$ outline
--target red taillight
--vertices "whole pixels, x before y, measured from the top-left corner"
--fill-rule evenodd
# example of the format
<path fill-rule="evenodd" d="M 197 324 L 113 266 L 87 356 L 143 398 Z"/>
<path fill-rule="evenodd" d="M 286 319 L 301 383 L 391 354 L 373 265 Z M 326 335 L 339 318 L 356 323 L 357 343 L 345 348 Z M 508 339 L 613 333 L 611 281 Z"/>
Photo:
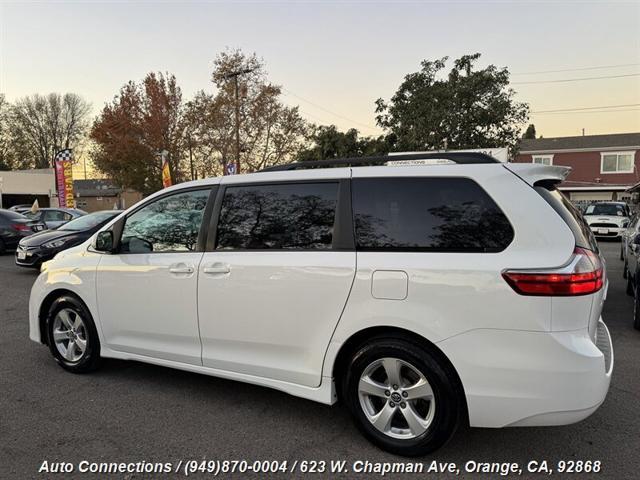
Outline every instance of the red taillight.
<path fill-rule="evenodd" d="M 13 224 L 12 227 L 14 230 L 19 231 L 31 231 L 31 229 L 28 225 L 24 224 Z"/>
<path fill-rule="evenodd" d="M 523 295 L 548 296 L 574 296 L 594 293 L 601 289 L 604 283 L 604 272 L 602 263 L 598 255 L 591 251 L 582 248 L 576 247 L 572 256 L 566 267 L 552 270 L 528 271 L 510 270 L 503 272 L 503 277 L 516 292 Z"/>

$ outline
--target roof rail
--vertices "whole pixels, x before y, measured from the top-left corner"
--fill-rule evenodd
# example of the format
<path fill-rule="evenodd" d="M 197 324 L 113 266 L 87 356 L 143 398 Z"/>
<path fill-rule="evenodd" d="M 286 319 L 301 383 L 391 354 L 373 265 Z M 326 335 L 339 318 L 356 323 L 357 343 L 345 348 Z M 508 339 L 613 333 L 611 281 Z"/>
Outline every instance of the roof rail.
<path fill-rule="evenodd" d="M 477 164 L 500 163 L 498 160 L 486 154 L 478 152 L 447 152 L 437 153 L 428 153 L 392 155 L 369 157 L 340 158 L 312 161 L 304 161 L 272 166 L 259 170 L 262 172 L 285 171 L 319 168 L 351 167 L 384 165 L 388 162 L 420 160 L 436 159 L 437 160 L 449 160 L 458 164 Z"/>

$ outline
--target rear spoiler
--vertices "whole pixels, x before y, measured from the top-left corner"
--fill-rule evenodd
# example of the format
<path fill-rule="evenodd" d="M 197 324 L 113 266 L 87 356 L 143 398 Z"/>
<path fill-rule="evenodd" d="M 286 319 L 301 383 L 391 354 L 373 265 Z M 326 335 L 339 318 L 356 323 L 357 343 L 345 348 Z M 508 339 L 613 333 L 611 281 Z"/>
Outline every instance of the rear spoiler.
<path fill-rule="evenodd" d="M 564 181 L 571 171 L 571 167 L 563 166 L 548 166 L 539 164 L 525 163 L 505 163 L 503 166 L 527 183 L 532 186 L 539 182 L 548 182 L 554 184 L 560 183 Z"/>

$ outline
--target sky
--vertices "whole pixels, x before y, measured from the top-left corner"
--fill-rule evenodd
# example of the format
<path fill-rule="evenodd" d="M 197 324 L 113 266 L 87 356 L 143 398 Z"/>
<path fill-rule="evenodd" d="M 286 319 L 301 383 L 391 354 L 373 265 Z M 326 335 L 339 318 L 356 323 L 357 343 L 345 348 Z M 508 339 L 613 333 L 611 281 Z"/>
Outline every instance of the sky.
<path fill-rule="evenodd" d="M 228 47 L 256 53 L 265 60 L 270 81 L 283 86 L 285 103 L 299 106 L 304 117 L 317 124 L 334 124 L 343 129 L 355 127 L 365 136 L 382 132 L 375 125 L 374 100 L 391 98 L 406 74 L 419 70 L 421 60 L 481 52 L 480 67 L 490 64 L 509 69 L 517 100 L 529 103 L 537 133 L 546 137 L 594 134 L 640 132 L 640 2 L 509 1 L 467 2 L 392 1 L 382 2 L 346 1 L 221 1 L 175 2 L 123 1 L 99 2 L 77 1 L 20 2 L 0 0 L 0 91 L 11 101 L 32 93 L 76 92 L 90 101 L 96 114 L 128 80 L 141 80 L 150 70 L 175 73 L 186 99 L 201 89 L 214 91 L 210 78 L 214 56 Z M 571 112 L 546 112 L 582 108 Z"/>

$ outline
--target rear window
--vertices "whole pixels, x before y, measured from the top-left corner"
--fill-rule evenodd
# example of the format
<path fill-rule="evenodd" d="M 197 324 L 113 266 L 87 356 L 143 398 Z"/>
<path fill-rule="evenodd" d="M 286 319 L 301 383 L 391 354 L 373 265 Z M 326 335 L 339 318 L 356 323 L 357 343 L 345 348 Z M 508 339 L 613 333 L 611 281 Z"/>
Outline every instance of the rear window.
<path fill-rule="evenodd" d="M 452 252 L 498 252 L 504 250 L 514 238 L 513 228 L 501 210 L 482 188 L 470 178 L 413 178 L 372 178 L 354 179 L 352 185 L 353 205 L 357 246 L 359 250 L 431 251 Z"/>
<path fill-rule="evenodd" d="M 7 210 L 0 212 L 0 218 L 2 218 L 8 220 L 25 220 L 28 218 L 23 215 L 19 213 L 13 211 Z"/>
<path fill-rule="evenodd" d="M 537 184 L 534 188 L 560 216 L 571 230 L 575 238 L 576 246 L 598 252 L 597 242 L 590 228 L 580 212 L 570 201 L 567 197 L 563 194 L 552 184 Z"/>

